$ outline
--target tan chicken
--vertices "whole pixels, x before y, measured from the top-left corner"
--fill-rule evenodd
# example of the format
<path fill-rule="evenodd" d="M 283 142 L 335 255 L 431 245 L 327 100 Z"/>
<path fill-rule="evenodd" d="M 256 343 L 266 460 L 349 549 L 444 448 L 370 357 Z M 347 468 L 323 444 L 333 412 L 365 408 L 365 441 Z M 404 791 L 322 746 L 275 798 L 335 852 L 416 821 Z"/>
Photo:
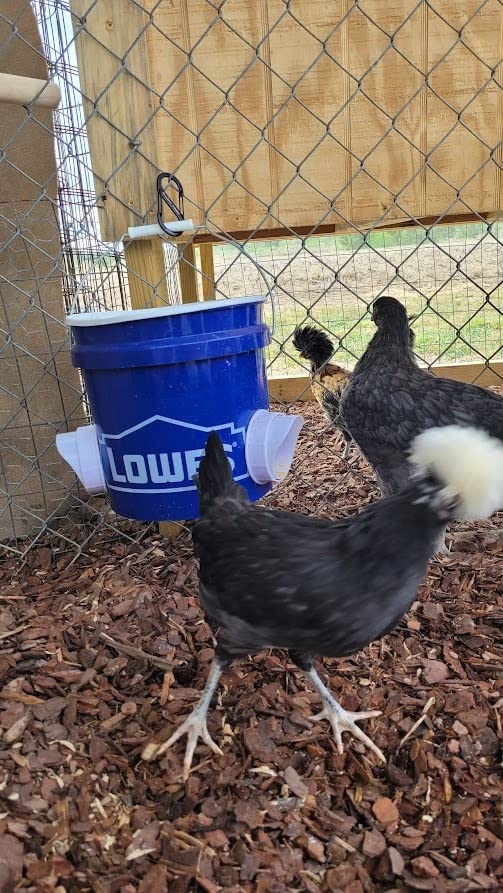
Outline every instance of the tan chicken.
<path fill-rule="evenodd" d="M 339 402 L 343 391 L 347 384 L 351 373 L 343 366 L 329 362 L 334 350 L 334 346 L 329 338 L 325 333 L 313 326 L 307 325 L 294 330 L 293 344 L 303 358 L 310 362 L 311 389 L 316 400 L 323 410 L 327 420 L 341 431 L 345 440 L 345 445 L 342 457 L 347 460 L 351 448 L 352 438 L 341 423 L 339 416 Z"/>

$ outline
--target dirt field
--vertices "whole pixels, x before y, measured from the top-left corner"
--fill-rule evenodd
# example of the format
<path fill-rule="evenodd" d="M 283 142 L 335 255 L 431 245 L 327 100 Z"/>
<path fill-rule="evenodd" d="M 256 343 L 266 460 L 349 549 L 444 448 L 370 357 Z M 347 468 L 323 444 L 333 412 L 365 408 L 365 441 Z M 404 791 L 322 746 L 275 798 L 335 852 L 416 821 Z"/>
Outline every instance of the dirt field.
<path fill-rule="evenodd" d="M 500 293 L 502 255 L 499 242 L 491 236 L 468 237 L 466 227 L 458 227 L 454 233 L 450 229 L 438 243 L 416 244 L 410 232 L 379 234 L 379 246 L 360 245 L 348 250 L 341 237 L 311 238 L 304 249 L 297 240 L 272 243 L 253 243 L 248 250 L 274 280 L 276 319 L 276 344 L 270 350 L 271 372 L 276 375 L 302 371 L 290 343 L 293 328 L 310 316 L 333 334 L 339 360 L 351 363 L 361 354 L 375 329 L 366 313 L 368 304 L 381 293 L 391 294 L 404 302 L 410 313 L 422 313 L 415 325 L 417 354 L 427 362 L 452 362 L 501 357 L 503 338 L 503 304 Z M 214 249 L 218 287 L 226 297 L 265 292 L 264 282 L 251 262 L 236 257 L 232 249 L 218 247 Z"/>
<path fill-rule="evenodd" d="M 345 754 L 339 757 L 326 722 L 311 725 L 309 716 L 319 709 L 316 697 L 282 652 L 263 653 L 228 670 L 209 713 L 209 729 L 225 753 L 217 758 L 200 745 L 190 778 L 185 785 L 180 776 L 182 741 L 158 763 L 143 763 L 140 752 L 151 735 L 167 724 L 171 731 L 189 711 L 204 683 L 213 651 L 212 634 L 198 607 L 196 571 L 188 533 L 170 543 L 153 534 L 136 546 L 97 540 L 90 555 L 71 565 L 72 554 L 57 555 L 44 543 L 32 551 L 22 573 L 13 558 L 0 565 L 0 726 L 4 737 L 0 752 L 0 891 L 34 893 L 197 893 L 291 893 L 370 893 L 418 890 L 452 893 L 503 889 L 503 805 L 502 748 L 503 667 L 501 562 L 503 532 L 501 515 L 490 522 L 460 525 L 449 533 L 451 554 L 431 562 L 429 574 L 409 614 L 392 634 L 351 659 L 324 662 L 323 675 L 347 709 L 382 709 L 382 716 L 363 725 L 387 755 L 387 765 L 380 768 L 359 744 L 347 741 Z M 333 435 L 324 432 L 316 406 L 309 407 L 293 472 L 268 503 L 329 516 L 350 515 L 376 496 L 370 471 L 353 455 L 351 469 L 339 460 Z"/>
<path fill-rule="evenodd" d="M 327 328 L 333 337 L 337 359 L 350 365 L 360 356 L 374 331 L 367 307 L 381 293 L 391 294 L 406 304 L 409 314 L 421 314 L 414 324 L 417 355 L 428 364 L 503 358 L 503 302 L 501 290 L 502 249 L 498 238 L 485 233 L 481 225 L 435 228 L 427 242 L 420 230 L 402 230 L 370 234 L 368 245 L 349 236 L 310 238 L 304 246 L 296 239 L 249 243 L 245 250 L 261 266 L 262 276 L 250 260 L 230 246 L 214 245 L 214 255 L 217 297 L 232 297 L 266 293 L 266 281 L 274 291 L 274 320 L 269 301 L 266 308 L 266 320 L 274 326 L 274 341 L 269 351 L 270 375 L 302 374 L 303 369 L 290 342 L 294 327 L 309 318 Z M 92 273 L 82 293 L 81 309 L 116 309 L 128 303 L 127 271 L 123 263 L 120 277 L 111 259 Z M 174 303 L 181 301 L 177 250 L 171 246 L 166 251 L 169 296 Z M 202 300 L 201 261 L 196 251 L 196 264 L 199 295 Z M 91 261 L 82 259 L 82 271 L 89 268 Z"/>

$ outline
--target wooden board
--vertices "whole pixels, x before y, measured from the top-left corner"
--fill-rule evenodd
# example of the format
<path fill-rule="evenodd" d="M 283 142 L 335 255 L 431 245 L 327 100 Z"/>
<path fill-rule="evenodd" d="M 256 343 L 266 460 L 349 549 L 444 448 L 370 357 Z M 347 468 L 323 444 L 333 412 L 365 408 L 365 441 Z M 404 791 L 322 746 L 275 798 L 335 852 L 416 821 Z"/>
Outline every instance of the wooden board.
<path fill-rule="evenodd" d="M 179 265 L 180 290 L 182 303 L 187 303 L 198 302 L 196 263 L 194 245 L 192 242 L 188 242 L 181 251 Z"/>
<path fill-rule="evenodd" d="M 501 61 L 502 6 L 490 1 L 478 9 L 480 0 L 438 0 L 434 8 L 408 0 L 327 3 L 323 0 L 292 0 L 287 10 L 283 0 L 229 0 L 222 6 L 202 0 L 166 0 L 141 7 L 133 0 L 100 0 L 89 11 L 83 31 L 75 19 L 80 76 L 88 115 L 88 128 L 97 193 L 105 197 L 100 211 L 104 239 L 115 239 L 131 224 L 147 219 L 155 203 L 156 167 L 178 173 L 186 191 L 186 214 L 201 223 L 207 211 L 213 228 L 240 235 L 262 230 L 272 233 L 322 225 L 340 232 L 354 225 L 364 229 L 421 218 L 461 218 L 472 211 L 491 214 L 502 206 L 499 144 L 503 131 L 503 93 L 490 75 Z M 82 16 L 89 0 L 71 0 L 72 12 Z M 130 140 L 142 143 L 131 153 Z"/>
<path fill-rule="evenodd" d="M 55 434 L 87 424 L 78 372 L 71 364 L 68 328 L 64 323 L 64 304 L 61 277 L 62 259 L 56 200 L 57 184 L 52 115 L 50 109 L 36 108 L 29 120 L 26 108 L 0 103 L 0 144 L 6 148 L 6 161 L 1 165 L 0 190 L 0 328 L 2 332 L 2 348 L 0 362 L 0 541 L 34 536 L 48 519 L 62 517 L 68 513 L 76 475 L 59 454 L 54 444 Z M 48 73 L 34 11 L 30 4 L 20 4 L 18 0 L 1 0 L 0 39 L 3 70 L 8 73 L 47 80 Z M 45 184 L 46 194 L 41 197 L 41 184 Z"/>
<path fill-rule="evenodd" d="M 156 201 L 155 184 L 158 171 L 155 127 L 152 115 L 159 102 L 150 89 L 149 54 L 144 30 L 148 21 L 147 13 L 133 0 L 100 0 L 94 5 L 87 0 L 72 0 L 71 6 L 79 73 L 103 237 L 107 241 L 114 241 L 122 237 L 130 226 L 156 222 Z"/>
<path fill-rule="evenodd" d="M 199 247 L 200 261 L 201 283 L 203 300 L 215 300 L 215 278 L 213 244 L 201 244 Z"/>
<path fill-rule="evenodd" d="M 161 239 L 151 239 L 128 242 L 125 253 L 125 257 L 128 274 L 129 290 L 132 309 L 139 309 L 162 306 L 170 303 L 168 289 L 164 256 L 163 243 Z"/>
<path fill-rule="evenodd" d="M 476 384 L 482 386 L 503 385 L 503 361 L 497 361 L 488 366 L 477 362 L 455 365 L 442 364 L 433 366 L 430 371 L 440 377 Z M 298 376 L 293 375 L 288 377 L 273 377 L 268 380 L 269 393 L 272 400 L 288 404 L 296 402 L 313 402 L 315 398 L 311 391 L 309 377 L 304 375 Z"/>

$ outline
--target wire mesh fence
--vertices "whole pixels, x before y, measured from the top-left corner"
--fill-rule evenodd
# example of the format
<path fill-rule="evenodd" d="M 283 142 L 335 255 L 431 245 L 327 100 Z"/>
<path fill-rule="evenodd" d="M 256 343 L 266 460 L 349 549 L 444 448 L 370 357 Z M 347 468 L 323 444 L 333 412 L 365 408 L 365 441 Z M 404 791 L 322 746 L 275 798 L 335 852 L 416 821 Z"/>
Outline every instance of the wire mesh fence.
<path fill-rule="evenodd" d="M 394 8 L 368 0 L 346 0 L 336 5 L 289 0 L 264 0 L 252 6 L 232 0 L 144 0 L 115 5 L 107 0 L 6 0 L 0 13 L 0 71 L 57 81 L 63 97 L 57 110 L 4 104 L 0 128 L 0 326 L 5 340 L 0 350 L 0 548 L 24 556 L 34 543 L 47 539 L 54 548 L 82 553 L 98 534 L 141 539 L 147 526 L 117 519 L 104 497 L 88 497 L 57 454 L 54 438 L 90 417 L 80 377 L 70 364 L 66 311 L 113 309 L 263 293 L 267 282 L 274 305 L 274 336 L 268 355 L 270 376 L 291 382 L 287 404 L 306 393 L 308 370 L 291 343 L 294 328 L 310 319 L 332 336 L 336 360 L 353 365 L 374 331 L 368 306 L 383 293 L 398 297 L 415 316 L 416 354 L 426 366 L 459 365 L 465 380 L 477 380 L 490 368 L 492 383 L 503 382 L 501 260 L 503 230 L 500 222 L 503 101 L 499 34 L 503 18 L 500 0 L 456 4 L 447 0 L 408 0 Z M 186 216 L 194 219 L 195 229 L 186 239 L 156 244 L 156 264 L 134 265 L 125 237 L 129 226 L 155 222 L 158 170 L 169 170 L 184 184 Z M 331 439 L 334 460 L 341 455 Z"/>

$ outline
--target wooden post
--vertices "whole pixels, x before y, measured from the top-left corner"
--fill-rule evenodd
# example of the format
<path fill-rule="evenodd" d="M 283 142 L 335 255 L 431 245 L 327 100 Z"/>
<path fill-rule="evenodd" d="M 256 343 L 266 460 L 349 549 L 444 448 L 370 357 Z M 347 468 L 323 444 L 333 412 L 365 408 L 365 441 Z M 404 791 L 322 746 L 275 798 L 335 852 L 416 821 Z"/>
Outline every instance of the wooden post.
<path fill-rule="evenodd" d="M 131 305 L 133 309 L 142 309 L 148 307 L 160 307 L 170 303 L 166 275 L 163 246 L 163 241 L 159 239 L 133 241 L 126 246 L 125 255 L 128 274 Z M 172 539 L 178 536 L 182 530 L 182 525 L 175 522 L 161 521 L 159 525 L 159 533 L 165 538 Z"/>
<path fill-rule="evenodd" d="M 142 309 L 148 307 L 160 307 L 170 303 L 169 298 L 162 240 L 158 239 L 131 241 L 125 248 L 125 256 L 128 273 L 130 296 L 132 309 Z"/>
<path fill-rule="evenodd" d="M 183 522 L 177 522 L 163 521 L 159 523 L 159 532 L 163 538 L 170 539 L 174 539 L 179 536 L 182 532 L 183 528 Z"/>
<path fill-rule="evenodd" d="M 72 431 L 87 423 L 78 373 L 71 363 L 61 278 L 62 260 L 57 214 L 57 170 L 51 111 L 41 102 L 32 119 L 5 87 L 35 82 L 35 93 L 47 83 L 48 73 L 36 17 L 30 4 L 20 4 L 18 0 L 3 0 L 0 4 L 0 45 L 3 49 L 0 79 L 0 144 L 8 147 L 8 164 L 0 164 L 0 328 L 2 332 L 0 405 L 1 448 L 0 473 L 0 542 L 16 539 L 23 552 L 41 531 L 46 520 L 66 515 L 72 508 L 75 474 L 53 446 L 56 432 Z M 17 100 L 30 102 L 34 96 L 17 92 Z M 21 72 L 29 77 L 14 77 Z"/>
<path fill-rule="evenodd" d="M 183 304 L 188 303 L 197 302 L 198 298 L 196 268 L 195 255 L 195 251 L 193 242 L 189 242 L 182 248 L 179 265 L 181 295 L 181 300 Z"/>
<path fill-rule="evenodd" d="M 204 243 L 199 246 L 200 256 L 203 300 L 215 300 L 215 277 L 214 266 L 213 245 L 210 243 Z"/>

